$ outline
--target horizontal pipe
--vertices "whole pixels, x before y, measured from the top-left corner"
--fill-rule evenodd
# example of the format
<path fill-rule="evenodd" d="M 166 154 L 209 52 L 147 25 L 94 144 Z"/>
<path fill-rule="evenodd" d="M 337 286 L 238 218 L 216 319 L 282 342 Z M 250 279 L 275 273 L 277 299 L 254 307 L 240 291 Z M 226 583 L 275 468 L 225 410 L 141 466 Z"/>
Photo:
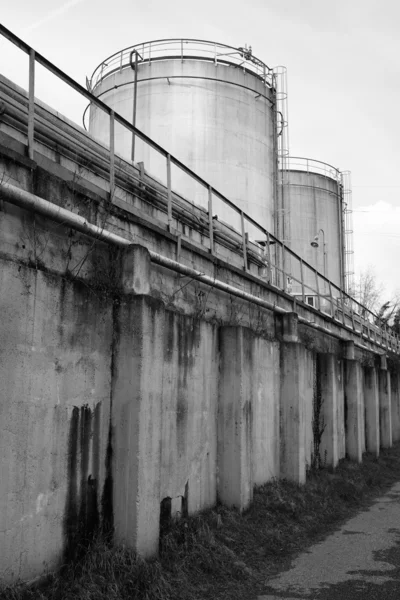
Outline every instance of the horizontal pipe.
<path fill-rule="evenodd" d="M 71 227 L 83 233 L 102 241 L 117 245 L 126 247 L 133 243 L 125 239 L 102 228 L 88 222 L 85 218 L 46 200 L 6 182 L 0 182 L 0 192 L 8 201 L 25 209 L 34 211 L 55 221 Z"/>
<path fill-rule="evenodd" d="M 272 303 L 220 281 L 213 278 L 193 269 L 157 253 L 149 250 L 150 256 L 152 261 L 160 265 L 202 282 L 215 288 L 226 292 L 241 298 L 242 299 L 259 305 L 265 308 L 281 314 L 285 314 L 291 311 L 289 311 Z"/>
<path fill-rule="evenodd" d="M 114 244 L 121 247 L 127 247 L 136 243 L 90 223 L 86 219 L 22 189 L 5 182 L 0 182 L 0 191 L 8 201 L 25 209 L 32 210 L 75 229 L 98 240 Z M 257 304 L 266 308 L 282 314 L 288 311 L 271 303 L 204 274 L 196 270 L 153 251 L 149 250 L 151 260 L 160 265 L 207 284 L 211 286 Z"/>
<path fill-rule="evenodd" d="M 135 243 L 133 240 L 129 240 L 90 223 L 85 218 L 13 185 L 2 181 L 0 185 L 0 199 L 3 195 L 7 201 L 22 208 L 36 212 L 55 221 L 71 227 L 98 240 L 125 248 Z M 280 314 L 286 314 L 290 311 L 214 278 L 156 252 L 149 250 L 150 257 L 152 262 L 204 283 L 212 287 L 236 296 L 242 299 L 256 304 L 262 307 Z M 316 323 L 309 321 L 303 317 L 299 316 L 299 322 L 345 342 L 351 340 Z M 356 341 L 355 345 L 365 350 L 374 351 Z"/>

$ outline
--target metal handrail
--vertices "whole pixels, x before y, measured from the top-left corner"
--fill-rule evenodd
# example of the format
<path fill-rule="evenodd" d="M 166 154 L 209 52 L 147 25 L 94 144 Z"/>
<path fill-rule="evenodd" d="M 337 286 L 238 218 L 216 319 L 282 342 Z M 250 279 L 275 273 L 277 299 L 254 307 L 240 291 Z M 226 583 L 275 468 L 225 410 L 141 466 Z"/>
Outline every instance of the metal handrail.
<path fill-rule="evenodd" d="M 336 305 L 337 312 L 341 311 L 342 315 L 331 315 L 334 321 L 339 321 L 345 329 L 349 329 L 383 347 L 400 353 L 399 336 L 389 328 L 376 325 L 378 316 L 357 301 L 333 283 L 289 248 L 280 240 L 271 234 L 231 201 L 163 148 L 83 87 L 3 26 L 0 23 L 0 34 L 29 55 L 28 125 L 28 153 L 30 158 L 34 159 L 35 104 L 34 92 L 35 86 L 35 64 L 39 63 L 61 80 L 109 115 L 110 119 L 109 176 L 109 186 L 111 198 L 115 187 L 115 158 L 114 139 L 115 123 L 117 122 L 166 158 L 167 185 L 166 193 L 168 224 L 171 230 L 173 219 L 172 205 L 173 195 L 171 177 L 171 164 L 179 168 L 207 190 L 209 201 L 208 227 L 209 229 L 210 253 L 214 255 L 214 224 L 212 216 L 212 203 L 214 196 L 239 215 L 241 222 L 241 232 L 231 228 L 240 239 L 243 257 L 244 269 L 248 271 L 249 249 L 257 249 L 269 272 L 275 271 L 275 278 L 281 280 L 271 284 L 287 292 L 287 278 L 298 280 L 304 293 L 305 286 L 314 293 L 318 299 L 320 313 L 327 314 L 321 307 L 321 298 L 327 297 L 320 289 L 329 288 L 331 306 Z M 301 270 L 301 279 L 296 278 L 294 274 L 273 263 L 271 256 L 271 247 L 279 249 L 283 267 L 288 263 L 284 260 L 289 257 L 298 263 Z M 250 225 L 256 229 L 268 247 L 267 261 L 262 253 L 262 248 L 258 242 L 250 241 L 246 228 Z M 305 284 L 308 269 L 315 276 L 316 290 Z M 356 329 L 355 309 L 358 313 L 361 331 Z M 351 327 L 346 322 L 346 317 L 351 319 Z M 375 336 L 370 336 L 371 324 Z M 381 341 L 376 340 L 379 331 Z M 363 332 L 363 328 L 367 328 L 367 334 Z M 320 160 L 312 162 L 323 164 Z M 294 306 L 297 300 L 294 296 Z"/>
<path fill-rule="evenodd" d="M 125 48 L 109 56 L 96 67 L 89 81 L 90 90 L 94 89 L 103 79 L 112 73 L 129 66 L 132 52 L 138 51 L 142 58 L 141 62 L 150 62 L 156 60 L 174 59 L 183 60 L 188 58 L 200 60 L 210 60 L 217 64 L 221 62 L 244 68 L 263 80 L 265 84 L 272 85 L 272 69 L 262 61 L 253 55 L 251 49 L 243 48 L 236 48 L 228 45 L 206 40 L 189 38 L 171 38 L 150 41 L 133 45 Z"/>
<path fill-rule="evenodd" d="M 310 158 L 289 156 L 287 159 L 287 170 L 295 170 L 318 174 L 329 177 L 339 183 L 342 181 L 342 172 L 337 168 L 325 162 Z"/>

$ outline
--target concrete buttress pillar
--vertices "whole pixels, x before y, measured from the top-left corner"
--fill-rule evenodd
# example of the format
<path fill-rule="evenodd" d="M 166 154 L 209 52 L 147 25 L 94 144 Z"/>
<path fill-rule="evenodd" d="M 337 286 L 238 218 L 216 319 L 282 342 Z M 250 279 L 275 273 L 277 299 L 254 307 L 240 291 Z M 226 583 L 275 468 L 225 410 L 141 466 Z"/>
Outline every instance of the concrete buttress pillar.
<path fill-rule="evenodd" d="M 375 367 L 364 367 L 364 393 L 366 432 L 366 447 L 367 451 L 379 456 L 380 441 L 379 418 L 379 394 L 378 375 Z"/>
<path fill-rule="evenodd" d="M 253 354 L 253 340 L 251 331 L 242 327 L 232 326 L 228 326 L 220 328 L 220 371 L 219 394 L 218 427 L 218 495 L 223 504 L 230 506 L 235 506 L 240 510 L 245 509 L 251 501 L 253 493 L 252 472 L 252 422 L 251 382 Z"/>
<path fill-rule="evenodd" d="M 281 463 L 280 476 L 301 484 L 306 481 L 306 415 L 312 412 L 313 392 L 312 379 L 309 375 L 310 359 L 311 352 L 298 342 L 282 342 L 281 347 L 281 447 L 280 459 Z"/>
<path fill-rule="evenodd" d="M 149 254 L 140 248 L 127 251 L 123 267 L 124 298 L 114 312 L 115 326 L 115 341 L 113 358 L 112 405 L 113 499 L 115 542 L 126 544 L 145 557 L 158 552 L 160 505 L 160 445 L 163 348 L 164 307 L 161 302 L 144 295 L 130 295 L 134 290 L 146 288 L 145 273 L 148 268 Z M 131 274 L 129 278 L 129 263 Z"/>
<path fill-rule="evenodd" d="M 392 446 L 392 426 L 391 403 L 391 387 L 390 374 L 387 368 L 379 368 L 379 394 L 380 416 L 380 442 L 382 448 L 388 448 Z M 385 360 L 382 364 L 386 367 Z"/>
<path fill-rule="evenodd" d="M 363 411 L 363 389 L 362 368 L 360 362 L 354 359 L 354 344 L 350 342 L 347 348 L 347 357 L 345 361 L 345 410 L 346 432 L 346 453 L 350 459 L 359 462 L 362 460 L 363 420 L 362 409 Z"/>
<path fill-rule="evenodd" d="M 392 439 L 393 443 L 400 440 L 400 398 L 399 373 L 396 371 L 390 371 L 391 389 L 391 404 L 392 426 Z"/>
<path fill-rule="evenodd" d="M 321 439 L 320 450 L 321 458 L 323 465 L 326 459 L 326 464 L 333 467 L 337 466 L 339 458 L 338 447 L 339 443 L 338 422 L 338 399 L 340 391 L 340 387 L 338 379 L 338 362 L 336 356 L 332 354 L 318 354 L 317 367 L 319 370 L 319 374 L 321 390 L 321 407 L 324 429 Z"/>

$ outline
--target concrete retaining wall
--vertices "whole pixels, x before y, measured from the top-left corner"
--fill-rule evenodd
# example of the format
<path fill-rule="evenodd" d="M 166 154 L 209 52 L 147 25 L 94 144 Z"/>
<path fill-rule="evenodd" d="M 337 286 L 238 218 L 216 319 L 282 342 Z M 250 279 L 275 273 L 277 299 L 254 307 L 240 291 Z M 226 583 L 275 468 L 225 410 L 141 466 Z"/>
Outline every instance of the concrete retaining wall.
<path fill-rule="evenodd" d="M 98 524 L 102 511 L 101 501 L 105 490 L 106 470 L 105 462 L 108 436 L 111 374 L 110 367 L 111 356 L 112 322 L 110 306 L 93 296 L 89 298 L 83 285 L 62 280 L 41 270 L 27 267 L 16 262 L 0 260 L 0 301 L 2 317 L 0 321 L 0 465 L 0 574 L 7 579 L 31 577 L 41 572 L 47 564 L 50 568 L 73 552 L 76 539 L 93 530 Z"/>
<path fill-rule="evenodd" d="M 374 355 L 314 330 L 311 335 L 305 325 L 298 326 L 296 312 L 282 316 L 152 264 L 146 246 L 172 256 L 175 240 L 150 230 L 142 223 L 125 223 L 125 233 L 134 227 L 142 244 L 132 245 L 125 253 L 0 200 L 0 462 L 0 579 L 32 578 L 73 556 L 77 541 L 87 539 L 99 524 L 114 530 L 114 541 L 126 543 L 145 555 L 157 553 L 161 523 L 167 509 L 171 517 L 192 513 L 215 504 L 218 499 L 243 511 L 251 502 L 254 486 L 282 476 L 303 484 L 308 468 L 317 463 L 336 465 L 345 455 L 359 461 L 365 448 L 376 453 L 400 437 L 398 370 L 386 370 L 384 362 L 367 373 Z M 9 161 L 7 171 L 14 182 L 57 197 L 60 205 L 74 201 L 86 217 L 103 225 L 109 217 L 116 231 L 122 230 L 123 215 L 108 215 L 106 206 L 70 191 L 64 196 L 62 183 L 36 175 L 36 181 Z M 262 288 L 248 275 L 191 248 L 182 261 L 237 286 L 274 300 L 280 291 Z M 283 302 L 289 309 L 292 301 L 284 295 Z"/>

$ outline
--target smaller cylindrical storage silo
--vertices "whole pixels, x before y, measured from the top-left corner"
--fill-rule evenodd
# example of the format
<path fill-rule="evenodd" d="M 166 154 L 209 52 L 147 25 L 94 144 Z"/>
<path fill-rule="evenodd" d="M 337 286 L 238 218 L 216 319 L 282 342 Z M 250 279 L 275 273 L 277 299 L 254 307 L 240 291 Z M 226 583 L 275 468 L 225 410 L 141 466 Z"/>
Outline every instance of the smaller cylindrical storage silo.
<path fill-rule="evenodd" d="M 344 242 L 343 219 L 343 195 L 340 172 L 335 168 L 320 161 L 302 158 L 290 157 L 288 161 L 288 169 L 281 173 L 283 195 L 281 201 L 282 225 L 281 234 L 287 247 L 300 256 L 305 265 L 301 265 L 294 259 L 289 259 L 290 267 L 296 278 L 301 280 L 301 269 L 305 286 L 303 291 L 298 281 L 292 281 L 292 293 L 300 296 L 304 290 L 309 305 L 318 305 L 313 299 L 317 291 L 327 297 L 331 294 L 334 298 L 340 295 L 339 289 L 344 287 Z M 321 278 L 317 281 L 316 274 L 304 263 L 307 263 L 332 283 L 331 286 Z"/>

